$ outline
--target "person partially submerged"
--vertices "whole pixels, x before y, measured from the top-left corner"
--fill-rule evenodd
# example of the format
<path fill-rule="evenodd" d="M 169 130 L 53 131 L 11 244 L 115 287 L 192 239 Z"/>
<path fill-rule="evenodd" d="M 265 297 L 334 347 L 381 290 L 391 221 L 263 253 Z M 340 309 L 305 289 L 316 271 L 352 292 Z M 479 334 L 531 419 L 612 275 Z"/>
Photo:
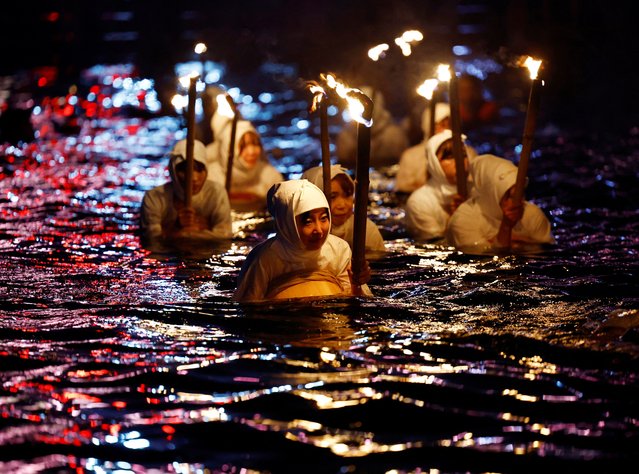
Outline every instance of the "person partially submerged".
<path fill-rule="evenodd" d="M 330 234 L 331 219 L 330 208 L 324 193 L 316 186 L 306 179 L 279 182 L 271 187 L 267 196 L 268 209 L 274 219 L 276 235 L 257 245 L 248 255 L 238 276 L 238 285 L 233 296 L 234 300 L 241 302 L 254 302 L 294 298 L 348 295 L 373 295 L 367 285 L 371 275 L 367 262 L 358 276 L 351 271 L 352 252 L 347 242 L 340 238 Z"/>
<path fill-rule="evenodd" d="M 144 196 L 141 207 L 140 224 L 143 245 L 148 246 L 159 244 L 174 246 L 189 240 L 221 241 L 232 237 L 232 223 L 228 196 L 223 186 L 207 179 L 206 154 L 205 146 L 195 139 L 193 149 L 193 165 L 192 198 L 191 206 L 186 205 L 185 198 L 186 168 L 187 164 L 186 151 L 186 139 L 176 143 L 170 154 L 168 167 L 171 181 L 147 191 Z"/>
<path fill-rule="evenodd" d="M 444 238 L 450 217 L 465 199 L 457 193 L 457 173 L 453 150 L 452 130 L 444 130 L 430 138 L 427 142 L 426 147 L 427 171 L 428 179 L 423 185 L 411 193 L 405 204 L 405 223 L 408 234 L 414 239 L 421 242 L 435 241 Z M 469 165 L 475 158 L 474 150 L 464 143 L 465 158 L 464 163 L 467 169 Z M 474 192 L 472 179 L 467 184 L 470 196 Z"/>
<path fill-rule="evenodd" d="M 355 183 L 342 165 L 336 164 L 330 167 L 331 188 L 330 193 L 331 233 L 346 240 L 353 250 L 354 232 L 354 203 Z M 365 248 L 366 252 L 385 252 L 385 243 L 378 226 L 368 217 L 366 223 L 366 231 Z M 323 189 L 323 166 L 317 166 L 306 170 L 301 177 L 307 179 L 321 189 Z"/>
<path fill-rule="evenodd" d="M 542 210 L 532 202 L 526 200 L 519 202 L 513 201 L 513 194 L 517 177 L 517 166 L 507 159 L 488 154 L 478 156 L 473 162 L 471 169 L 472 177 L 477 189 L 477 194 L 460 205 L 451 217 L 447 230 L 447 241 L 460 250 L 481 253 L 510 246 L 514 248 L 532 244 L 555 244 L 550 222 Z"/>
<path fill-rule="evenodd" d="M 230 204 L 233 209 L 241 211 L 255 211 L 264 210 L 266 194 L 272 185 L 283 180 L 283 175 L 270 162 L 267 156 L 260 136 L 256 129 L 249 121 L 241 120 L 237 122 L 236 128 L 229 195 Z M 229 159 L 230 135 L 230 127 L 226 128 L 217 139 L 217 149 L 214 144 L 209 146 L 207 150 L 207 157 L 210 163 L 210 180 L 216 181 L 225 186 Z"/>

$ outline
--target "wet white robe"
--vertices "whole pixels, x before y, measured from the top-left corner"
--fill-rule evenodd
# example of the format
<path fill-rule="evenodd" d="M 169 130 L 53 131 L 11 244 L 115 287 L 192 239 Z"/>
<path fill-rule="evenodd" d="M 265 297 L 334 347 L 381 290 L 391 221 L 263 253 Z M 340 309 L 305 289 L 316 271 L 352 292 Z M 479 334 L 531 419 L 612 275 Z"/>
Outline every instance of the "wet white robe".
<path fill-rule="evenodd" d="M 161 238 L 163 226 L 172 225 L 177 221 L 177 210 L 174 203 L 176 198 L 184 202 L 184 190 L 176 176 L 175 166 L 185 160 L 184 140 L 176 146 L 170 156 L 169 169 L 171 182 L 160 185 L 146 192 L 143 198 L 141 209 L 140 224 L 144 242 L 150 242 Z M 228 239 L 232 237 L 232 222 L 230 212 L 230 206 L 227 194 L 224 188 L 218 184 L 207 180 L 201 191 L 192 196 L 192 206 L 198 215 L 205 217 L 209 224 L 209 229 L 200 237 L 208 237 L 214 240 L 221 239 Z M 205 155 L 204 145 L 196 140 L 194 144 L 194 160 L 205 164 Z"/>
<path fill-rule="evenodd" d="M 406 149 L 400 156 L 398 169 L 395 179 L 395 191 L 400 192 L 411 193 L 424 185 L 427 179 L 427 155 L 426 146 L 429 138 L 430 130 L 430 110 L 427 106 L 422 115 L 421 127 L 424 134 L 424 139 L 420 143 Z M 450 113 L 450 109 L 447 103 L 437 102 L 436 109 L 435 121 L 438 122 L 448 117 Z"/>
<path fill-rule="evenodd" d="M 493 240 L 497 234 L 502 220 L 503 214 L 499 203 L 505 192 L 516 183 L 517 168 L 511 161 L 491 155 L 480 155 L 474 160 L 471 170 L 477 191 L 476 195 L 461 205 L 452 216 L 448 224 L 447 238 L 450 244 L 460 249 L 471 249 L 479 252 L 488 250 L 493 247 Z M 555 240 L 552 234 L 549 220 L 538 206 L 528 201 L 524 201 L 524 210 L 522 219 L 516 224 L 512 231 L 513 241 L 536 244 L 554 244 Z"/>
<path fill-rule="evenodd" d="M 277 234 L 253 248 L 247 257 L 238 276 L 238 286 L 233 297 L 236 301 L 251 302 L 267 300 L 274 291 L 274 285 L 290 276 L 323 272 L 336 283 L 345 294 L 351 294 L 351 285 L 348 271 L 350 267 L 352 255 L 351 249 L 344 240 L 329 233 L 325 242 L 319 250 L 306 250 L 300 240 L 295 221 L 295 216 L 314 209 L 321 208 L 329 209 L 328 203 L 322 191 L 307 180 L 293 180 L 281 182 L 271 188 L 268 195 L 269 210 L 273 216 Z M 366 284 L 361 287 L 365 294 L 371 294 Z"/>
<path fill-rule="evenodd" d="M 259 201 L 259 207 L 266 208 L 266 195 L 272 185 L 284 180 L 283 176 L 268 160 L 264 152 L 255 166 L 250 169 L 239 155 L 239 143 L 241 138 L 246 132 L 251 131 L 257 134 L 256 129 L 247 121 L 240 120 L 237 124 L 234 148 L 234 154 L 230 193 L 232 195 L 255 195 Z M 209 155 L 210 162 L 209 179 L 225 186 L 227 169 L 231 127 L 227 126 L 217 133 L 219 133 L 216 155 Z"/>
<path fill-rule="evenodd" d="M 405 224 L 407 231 L 412 238 L 418 241 L 430 241 L 444 238 L 450 216 L 447 211 L 454 195 L 457 193 L 457 186 L 448 182 L 436 153 L 437 149 L 447 140 L 451 138 L 453 134 L 449 129 L 433 136 L 427 142 L 426 149 L 428 173 L 428 179 L 426 183 L 412 193 L 407 200 L 405 206 Z M 466 184 L 470 196 L 473 192 L 473 184 L 470 178 Z M 469 165 L 472 166 L 474 156 L 467 146 L 467 152 L 469 156 Z"/>

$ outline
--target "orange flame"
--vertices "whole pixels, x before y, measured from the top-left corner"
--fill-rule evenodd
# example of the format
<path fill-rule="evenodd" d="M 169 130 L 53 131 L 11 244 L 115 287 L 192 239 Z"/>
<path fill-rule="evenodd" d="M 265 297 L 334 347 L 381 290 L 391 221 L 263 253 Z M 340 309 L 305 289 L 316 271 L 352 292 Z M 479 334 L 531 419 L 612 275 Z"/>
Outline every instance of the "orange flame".
<path fill-rule="evenodd" d="M 420 42 L 423 38 L 423 34 L 417 30 L 408 30 L 403 33 L 401 37 L 395 39 L 395 44 L 400 47 L 404 56 L 409 56 L 412 52 L 411 48 L 411 44 Z"/>
<path fill-rule="evenodd" d="M 180 85 L 185 89 L 189 89 L 190 83 L 191 78 L 195 77 L 199 77 L 199 75 L 200 75 L 198 71 L 193 70 L 187 75 L 180 77 L 179 80 Z"/>
<path fill-rule="evenodd" d="M 438 85 L 439 81 L 440 80 L 432 78 L 430 79 L 426 79 L 416 90 L 417 93 L 422 96 L 431 101 L 434 92 Z"/>
<path fill-rule="evenodd" d="M 451 80 L 452 74 L 450 70 L 450 66 L 446 64 L 440 64 L 437 69 L 437 76 L 440 82 L 447 82 Z"/>
<path fill-rule="evenodd" d="M 313 99 L 310 110 L 311 112 L 315 112 L 319 107 L 320 104 L 324 98 L 326 94 L 325 90 L 319 85 L 315 83 L 310 83 L 308 87 L 309 91 L 313 94 Z"/>
<path fill-rule="evenodd" d="M 538 73 L 542 63 L 542 60 L 537 60 L 529 56 L 523 61 L 523 66 L 529 69 L 530 78 L 533 80 L 537 79 Z"/>
<path fill-rule="evenodd" d="M 389 49 L 389 45 L 385 43 L 382 43 L 368 50 L 368 57 L 374 61 L 378 61 L 378 59 L 386 57 L 385 56 L 385 52 Z"/>
<path fill-rule="evenodd" d="M 216 96 L 217 108 L 217 112 L 224 117 L 233 118 L 235 114 L 228 101 L 226 97 L 228 94 L 220 94 Z"/>
<path fill-rule="evenodd" d="M 365 106 L 361 99 L 362 96 L 372 102 L 371 99 L 358 89 L 351 88 L 336 79 L 334 75 L 330 74 L 322 74 L 320 75 L 330 89 L 334 90 L 337 95 L 346 101 L 348 110 L 352 118 L 356 121 L 368 127 L 372 126 L 373 122 L 372 117 L 369 121 L 363 117 L 365 110 Z"/>

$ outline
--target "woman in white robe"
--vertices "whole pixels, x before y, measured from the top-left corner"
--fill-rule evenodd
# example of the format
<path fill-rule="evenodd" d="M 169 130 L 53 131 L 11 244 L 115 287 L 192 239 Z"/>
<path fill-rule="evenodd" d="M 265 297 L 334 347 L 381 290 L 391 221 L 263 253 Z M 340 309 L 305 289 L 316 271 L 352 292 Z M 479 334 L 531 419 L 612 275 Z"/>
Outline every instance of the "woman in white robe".
<path fill-rule="evenodd" d="M 245 302 L 255 302 L 292 297 L 306 297 L 336 295 L 371 294 L 366 284 L 370 277 L 370 270 L 368 264 L 360 276 L 352 275 L 350 268 L 352 253 L 347 243 L 342 239 L 330 234 L 330 209 L 324 194 L 319 188 L 306 180 L 291 180 L 275 184 L 269 191 L 267 199 L 269 211 L 274 218 L 276 235 L 259 244 L 252 249 L 242 266 L 238 279 L 238 286 L 233 296 L 236 301 Z M 313 245 L 306 242 L 300 219 L 319 210 L 322 225 L 313 229 Z M 299 284 L 303 285 L 309 283 L 317 283 L 312 289 L 306 288 L 302 293 L 291 291 Z"/>
<path fill-rule="evenodd" d="M 140 223 L 143 244 L 148 245 L 155 243 L 170 243 L 183 238 L 210 240 L 219 240 L 230 239 L 232 235 L 230 208 L 228 197 L 224 187 L 207 179 L 208 173 L 206 166 L 206 151 L 204 145 L 198 140 L 194 141 L 193 155 L 194 161 L 192 203 L 190 209 L 185 204 L 185 191 L 184 187 L 186 158 L 186 140 L 181 140 L 174 146 L 169 158 L 169 172 L 171 181 L 147 191 L 144 195 L 141 208 Z"/>
<path fill-rule="evenodd" d="M 448 226 L 447 237 L 449 243 L 457 248 L 470 251 L 484 252 L 494 248 L 505 247 L 512 240 L 512 244 L 554 244 L 555 240 L 552 234 L 550 222 L 541 209 L 532 202 L 514 203 L 510 197 L 516 181 L 517 168 L 511 161 L 491 155 L 480 155 L 474 160 L 471 170 L 478 194 L 459 206 L 451 218 Z"/>
<path fill-rule="evenodd" d="M 432 241 L 444 238 L 449 219 L 452 214 L 462 201 L 462 197 L 457 192 L 456 169 L 452 149 L 452 130 L 445 130 L 429 138 L 426 147 L 428 181 L 412 193 L 407 200 L 404 207 L 405 213 L 405 223 L 407 231 L 412 238 L 418 241 Z M 465 146 L 469 164 L 474 160 L 474 151 Z M 473 191 L 472 180 L 468 179 L 467 187 L 470 196 Z"/>
<path fill-rule="evenodd" d="M 354 234 L 354 213 L 353 209 L 355 184 L 345 168 L 338 164 L 330 166 L 331 188 L 330 196 L 331 216 L 331 233 L 347 241 L 352 250 Z M 368 217 L 366 223 L 366 233 L 365 248 L 367 252 L 385 252 L 384 240 L 377 225 Z M 307 179 L 323 191 L 323 166 L 317 166 L 304 171 L 302 178 Z"/>
<path fill-rule="evenodd" d="M 237 121 L 229 197 L 232 208 L 240 210 L 261 210 L 266 208 L 266 194 L 272 185 L 283 180 L 283 176 L 268 160 L 259 134 L 250 122 L 243 120 Z M 226 127 L 219 133 L 217 154 L 212 161 L 209 178 L 226 186 L 226 179 L 231 133 L 230 127 Z"/>
<path fill-rule="evenodd" d="M 423 140 L 419 143 L 406 149 L 400 156 L 398 171 L 395 177 L 395 191 L 403 193 L 411 193 L 423 185 L 424 185 L 427 179 L 427 144 L 430 132 L 430 108 L 427 106 L 423 112 L 421 125 L 424 136 Z M 435 109 L 435 126 L 434 130 L 436 134 L 450 128 L 449 122 L 450 116 L 450 108 L 448 103 L 441 102 L 437 102 Z"/>

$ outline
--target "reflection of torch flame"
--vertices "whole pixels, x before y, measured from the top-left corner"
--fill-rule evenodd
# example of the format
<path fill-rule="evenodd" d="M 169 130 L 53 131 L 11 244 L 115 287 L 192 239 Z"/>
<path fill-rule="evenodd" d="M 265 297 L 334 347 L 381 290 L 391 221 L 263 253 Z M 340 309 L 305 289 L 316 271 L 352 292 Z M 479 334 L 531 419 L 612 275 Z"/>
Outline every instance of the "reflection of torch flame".
<path fill-rule="evenodd" d="M 537 79 L 538 72 L 542 62 L 541 60 L 536 60 L 531 57 L 529 55 L 523 63 L 523 66 L 527 67 L 529 69 L 530 77 L 533 80 Z"/>
<path fill-rule="evenodd" d="M 440 80 L 432 78 L 424 81 L 416 90 L 418 94 L 431 101 L 434 92 L 438 85 L 439 81 Z"/>
<path fill-rule="evenodd" d="M 376 46 L 368 50 L 368 57 L 374 61 L 378 61 L 379 57 L 383 58 L 385 55 L 384 53 L 389 49 L 389 45 L 385 43 Z"/>
<path fill-rule="evenodd" d="M 409 56 L 411 53 L 411 44 L 419 42 L 423 39 L 423 35 L 420 31 L 416 30 L 408 30 L 403 33 L 401 37 L 395 39 L 395 44 L 400 47 L 404 56 Z"/>

